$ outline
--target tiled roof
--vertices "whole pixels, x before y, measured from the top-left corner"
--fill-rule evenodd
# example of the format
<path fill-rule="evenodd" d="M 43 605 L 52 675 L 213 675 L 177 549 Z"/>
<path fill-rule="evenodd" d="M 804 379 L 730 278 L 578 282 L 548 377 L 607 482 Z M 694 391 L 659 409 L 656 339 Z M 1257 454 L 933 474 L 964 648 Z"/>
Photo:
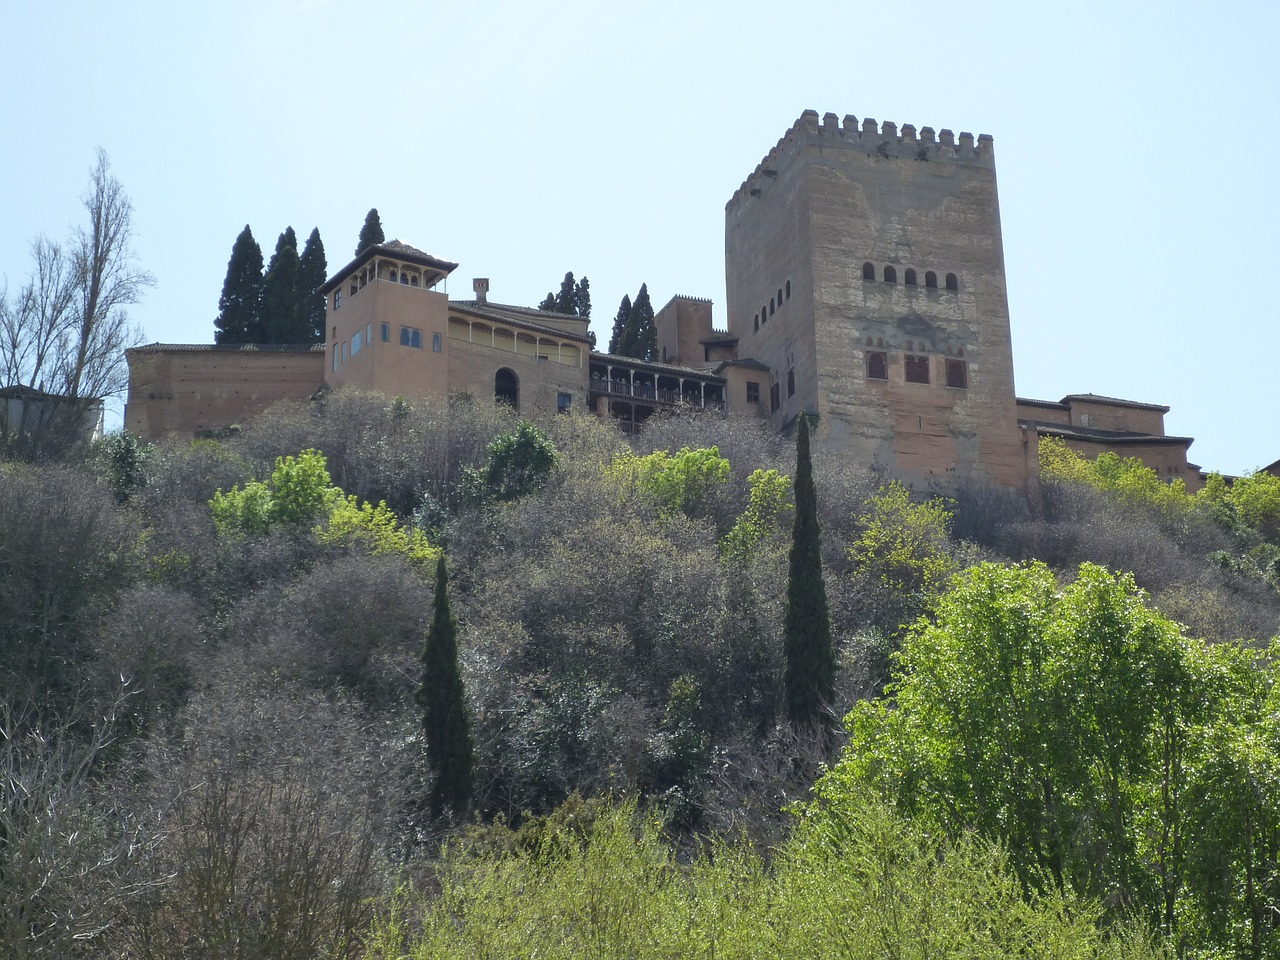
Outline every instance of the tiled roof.
<path fill-rule="evenodd" d="M 459 264 L 436 257 L 397 239 L 370 246 L 361 251 L 354 259 L 333 274 L 318 291 L 325 296 L 360 264 L 381 254 L 440 271 L 447 275 L 457 268 Z"/>
<path fill-rule="evenodd" d="M 738 358 L 721 361 L 713 368 L 716 371 L 728 366 L 735 366 L 753 370 L 768 371 L 771 369 L 767 364 L 754 358 Z"/>
<path fill-rule="evenodd" d="M 1194 438 L 1151 434 L 1142 432 L 1109 430 L 1026 419 L 1019 419 L 1019 426 L 1036 430 L 1038 434 L 1113 445 L 1158 445 L 1162 444 L 1190 446 Z"/>
<path fill-rule="evenodd" d="M 582 320 L 576 316 L 552 313 L 529 308 L 475 301 L 450 301 L 449 306 L 450 311 L 499 323 L 505 323 L 559 338 L 589 343 L 589 337 L 585 334 L 576 334 L 538 322 L 538 318 L 557 318 Z"/>
<path fill-rule="evenodd" d="M 325 344 L 173 344 L 157 342 L 130 348 L 127 353 L 142 352 L 185 352 L 189 353 L 206 352 L 249 353 L 308 353 L 313 352 L 324 353 Z"/>
<path fill-rule="evenodd" d="M 1066 395 L 1061 402 L 1066 405 L 1074 401 L 1082 401 L 1114 406 L 1149 410 L 1167 413 L 1170 408 L 1164 405 L 1153 404 L 1093 394 Z"/>
<path fill-rule="evenodd" d="M 621 367 L 633 367 L 680 376 L 691 376 L 704 378 L 710 380 L 724 380 L 721 376 L 708 369 L 698 369 L 652 361 L 640 360 L 636 358 L 593 351 L 590 356 L 591 362 L 607 363 Z"/>

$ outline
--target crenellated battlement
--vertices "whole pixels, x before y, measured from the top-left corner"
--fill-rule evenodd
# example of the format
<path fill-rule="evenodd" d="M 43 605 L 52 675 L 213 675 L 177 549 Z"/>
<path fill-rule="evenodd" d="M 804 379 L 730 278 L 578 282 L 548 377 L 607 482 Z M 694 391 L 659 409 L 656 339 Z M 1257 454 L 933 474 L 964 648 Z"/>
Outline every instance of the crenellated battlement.
<path fill-rule="evenodd" d="M 910 123 L 899 126 L 890 120 L 879 125 L 875 119 L 865 117 L 860 123 L 854 115 L 848 113 L 842 118 L 831 111 L 822 116 L 810 109 L 803 113 L 734 193 L 726 207 L 733 205 L 745 196 L 760 196 L 764 180 L 776 178 L 781 164 L 786 161 L 789 150 L 812 143 L 820 146 L 829 145 L 864 150 L 869 157 L 911 160 L 917 162 L 941 161 L 983 165 L 994 165 L 993 137 L 985 133 L 975 138 L 971 132 L 961 132 L 957 137 L 950 128 L 937 131 L 928 125 L 918 129 Z"/>

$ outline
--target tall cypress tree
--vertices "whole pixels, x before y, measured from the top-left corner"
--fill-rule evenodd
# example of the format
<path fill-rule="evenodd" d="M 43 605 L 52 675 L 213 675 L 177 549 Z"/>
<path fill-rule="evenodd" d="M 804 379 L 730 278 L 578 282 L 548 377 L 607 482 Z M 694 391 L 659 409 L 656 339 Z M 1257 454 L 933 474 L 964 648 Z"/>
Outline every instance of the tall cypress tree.
<path fill-rule="evenodd" d="M 226 276 L 219 301 L 219 313 L 215 321 L 215 342 L 232 344 L 254 342 L 261 329 L 261 304 L 263 280 L 263 258 L 261 249 L 252 234 L 250 227 L 247 223 L 233 245 Z"/>
<path fill-rule="evenodd" d="M 263 285 L 262 336 L 258 342 L 275 344 L 309 342 L 309 338 L 299 330 L 307 320 L 299 317 L 298 286 L 299 260 L 296 237 L 292 227 L 288 227 L 280 236 L 267 270 Z"/>
<path fill-rule="evenodd" d="M 576 285 L 574 293 L 574 306 L 576 315 L 584 319 L 590 320 L 591 314 L 591 298 L 588 278 L 584 276 Z"/>
<path fill-rule="evenodd" d="M 567 272 L 563 280 L 555 300 L 555 312 L 571 315 L 577 315 L 576 290 L 575 278 L 572 272 Z"/>
<path fill-rule="evenodd" d="M 632 313 L 632 303 L 629 295 L 624 295 L 622 299 L 617 313 L 614 319 L 608 350 L 610 354 L 622 355 L 621 351 L 625 340 L 627 327 Z"/>
<path fill-rule="evenodd" d="M 654 314 L 647 289 L 647 284 L 642 284 L 639 292 L 631 307 L 631 312 L 626 324 L 619 351 L 622 355 L 649 361 L 657 359 L 656 330 L 654 326 Z"/>
<path fill-rule="evenodd" d="M 370 246 L 385 243 L 385 237 L 378 212 L 376 208 L 371 208 L 368 212 L 358 238 L 357 248 L 355 252 L 357 256 Z"/>
<path fill-rule="evenodd" d="M 833 699 L 835 676 L 835 657 L 830 631 L 828 608 L 822 571 L 816 493 L 813 482 L 807 414 L 802 412 L 799 419 L 795 481 L 795 512 L 788 581 L 784 631 L 784 688 L 788 720 L 797 725 L 816 726 L 826 722 Z"/>
<path fill-rule="evenodd" d="M 318 292 L 327 279 L 327 266 L 324 247 L 317 228 L 313 229 L 307 240 L 299 259 L 297 282 L 298 306 L 298 332 L 303 338 L 297 342 L 319 343 L 324 341 L 325 311 L 325 297 Z"/>
<path fill-rule="evenodd" d="M 438 815 L 448 808 L 456 814 L 465 814 L 473 789 L 473 750 L 470 718 L 458 662 L 456 637 L 457 625 L 450 608 L 445 558 L 441 555 L 437 567 L 432 621 L 422 652 L 422 683 L 416 695 L 423 712 L 428 764 L 434 776 L 430 799 L 431 813 Z"/>

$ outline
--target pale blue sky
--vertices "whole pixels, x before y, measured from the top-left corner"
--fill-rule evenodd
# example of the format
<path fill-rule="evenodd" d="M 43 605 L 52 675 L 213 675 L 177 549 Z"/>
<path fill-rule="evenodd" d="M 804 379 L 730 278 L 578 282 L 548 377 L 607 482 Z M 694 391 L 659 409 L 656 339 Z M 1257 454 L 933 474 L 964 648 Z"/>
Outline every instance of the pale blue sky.
<path fill-rule="evenodd" d="M 321 229 L 331 270 L 349 261 L 364 213 L 376 205 L 388 235 L 460 263 L 449 292 L 469 298 L 472 276 L 489 276 L 493 300 L 534 305 L 570 270 L 590 278 L 598 333 L 605 337 L 619 299 L 646 281 L 658 306 L 675 293 L 710 297 L 724 326 L 723 206 L 735 188 L 805 108 L 995 137 L 1018 394 L 1042 399 L 1088 391 L 1171 405 L 1168 431 L 1195 437 L 1191 460 L 1236 473 L 1280 458 L 1272 339 L 1278 309 L 1269 288 L 1280 262 L 1280 210 L 1276 190 L 1279 5 L 1267 2 L 869 3 L 530 2 L 353 4 L 324 0 L 229 0 L 213 4 L 9 0 L 0 70 L 0 270 L 15 287 L 27 273 L 29 241 L 39 232 L 62 237 L 76 216 L 96 147 L 104 147 L 135 206 L 136 250 L 159 282 L 133 314 L 149 341 L 208 342 L 232 241 L 247 221 L 268 257 L 281 229 Z"/>

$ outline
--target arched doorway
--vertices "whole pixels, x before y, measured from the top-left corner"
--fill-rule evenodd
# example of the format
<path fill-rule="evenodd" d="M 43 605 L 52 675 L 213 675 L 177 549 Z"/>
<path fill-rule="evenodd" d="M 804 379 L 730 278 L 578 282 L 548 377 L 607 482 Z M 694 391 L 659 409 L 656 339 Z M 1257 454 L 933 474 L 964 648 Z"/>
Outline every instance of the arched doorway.
<path fill-rule="evenodd" d="M 509 404 L 513 409 L 518 410 L 518 378 L 515 372 L 507 368 L 502 368 L 497 371 L 495 378 L 495 400 Z"/>

